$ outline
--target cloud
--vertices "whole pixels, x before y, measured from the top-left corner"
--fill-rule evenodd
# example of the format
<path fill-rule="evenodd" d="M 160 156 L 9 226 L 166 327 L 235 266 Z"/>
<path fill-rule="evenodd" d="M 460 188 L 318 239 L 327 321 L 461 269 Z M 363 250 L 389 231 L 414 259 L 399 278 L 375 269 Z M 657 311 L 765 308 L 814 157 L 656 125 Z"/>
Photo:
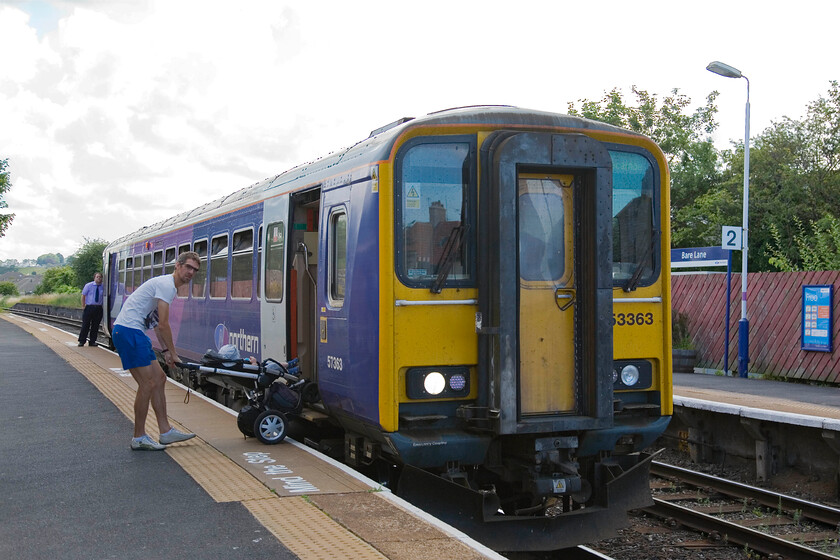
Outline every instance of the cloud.
<path fill-rule="evenodd" d="M 111 240 L 358 141 L 374 129 L 404 116 L 416 116 L 453 106 L 493 102 L 564 113 L 568 101 L 600 98 L 605 90 L 636 85 L 660 96 L 679 86 L 698 106 L 713 88 L 722 92 L 718 100 L 722 140 L 743 137 L 744 85 L 705 73 L 705 65 L 716 57 L 742 68 L 753 82 L 753 130 L 760 131 L 775 117 L 803 114 L 807 102 L 826 90 L 832 70 L 819 53 L 832 52 L 833 24 L 840 8 L 809 3 L 785 16 L 713 0 L 702 8 L 653 1 L 642 11 L 635 5 L 607 0 L 594 16 L 589 5 L 533 0 L 512 8 L 491 3 L 428 0 L 424 5 L 377 0 L 362 3 L 267 0 L 64 0 L 25 2 L 4 1 L 0 6 L 0 52 L 14 54 L 4 58 L 0 91 L 0 159 L 8 158 L 13 186 L 6 199 L 17 218 L 0 243 L 0 257 L 24 258 L 48 252 L 72 253 L 86 237 Z M 778 68 L 805 67 L 794 79 Z M 721 21 L 715 14 L 723 7 L 729 17 Z"/>

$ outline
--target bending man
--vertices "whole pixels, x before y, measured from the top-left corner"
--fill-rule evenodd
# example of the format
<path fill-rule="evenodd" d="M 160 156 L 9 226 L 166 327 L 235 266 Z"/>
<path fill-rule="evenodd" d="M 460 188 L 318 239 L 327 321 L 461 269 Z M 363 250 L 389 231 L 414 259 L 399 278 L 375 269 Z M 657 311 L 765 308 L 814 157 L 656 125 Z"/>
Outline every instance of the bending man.
<path fill-rule="evenodd" d="M 137 450 L 165 450 L 165 445 L 193 438 L 195 434 L 181 432 L 171 426 L 167 416 L 165 394 L 166 376 L 155 356 L 150 340 L 145 331 L 154 327 L 159 342 L 164 345 L 163 355 L 168 367 L 174 367 L 174 342 L 169 322 L 169 309 L 179 287 L 188 283 L 200 266 L 199 255 L 194 252 L 184 252 L 179 255 L 173 274 L 156 277 L 145 282 L 128 297 L 117 316 L 112 334 L 112 340 L 120 356 L 123 368 L 130 371 L 138 386 L 134 407 L 135 418 L 134 437 L 131 441 L 131 448 Z M 144 432 L 150 403 L 155 412 L 160 434 L 160 444 Z"/>

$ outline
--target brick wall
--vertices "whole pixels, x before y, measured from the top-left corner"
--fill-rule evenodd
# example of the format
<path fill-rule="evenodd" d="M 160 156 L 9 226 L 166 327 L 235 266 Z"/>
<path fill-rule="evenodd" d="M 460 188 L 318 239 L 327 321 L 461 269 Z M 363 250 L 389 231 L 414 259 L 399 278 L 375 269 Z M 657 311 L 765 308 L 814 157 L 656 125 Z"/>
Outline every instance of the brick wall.
<path fill-rule="evenodd" d="M 774 376 L 833 383 L 840 383 L 840 277 L 840 271 L 815 271 L 786 273 L 749 273 L 747 303 L 750 328 L 750 372 Z M 687 274 L 672 276 L 672 304 L 674 312 L 681 312 L 688 316 L 690 332 L 698 353 L 698 366 L 720 370 L 724 368 L 726 284 L 726 274 Z M 833 315 L 833 352 L 801 351 L 801 335 L 802 285 L 834 284 Z M 741 274 L 732 274 L 729 346 L 729 368 L 736 371 L 738 363 L 738 324 L 741 312 Z"/>

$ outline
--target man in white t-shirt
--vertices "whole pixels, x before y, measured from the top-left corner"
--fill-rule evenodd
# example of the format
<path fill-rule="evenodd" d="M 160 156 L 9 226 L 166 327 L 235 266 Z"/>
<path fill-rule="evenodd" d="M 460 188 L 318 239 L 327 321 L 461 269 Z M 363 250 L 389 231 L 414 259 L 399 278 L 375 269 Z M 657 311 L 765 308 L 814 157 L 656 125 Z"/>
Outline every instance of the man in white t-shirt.
<path fill-rule="evenodd" d="M 154 328 L 159 342 L 164 345 L 163 356 L 170 369 L 175 363 L 174 342 L 169 322 L 169 307 L 180 286 L 188 284 L 200 265 L 199 255 L 194 252 L 185 252 L 180 254 L 172 274 L 153 278 L 145 282 L 134 291 L 123 304 L 114 324 L 112 340 L 122 361 L 123 369 L 129 370 L 138 385 L 134 406 L 135 420 L 133 437 L 130 448 L 137 450 L 163 450 L 165 445 L 193 438 L 195 434 L 181 432 L 171 426 L 167 418 L 165 392 L 166 376 L 155 355 L 150 340 L 144 331 Z M 150 403 L 155 412 L 160 434 L 160 444 L 145 433 L 145 425 Z"/>

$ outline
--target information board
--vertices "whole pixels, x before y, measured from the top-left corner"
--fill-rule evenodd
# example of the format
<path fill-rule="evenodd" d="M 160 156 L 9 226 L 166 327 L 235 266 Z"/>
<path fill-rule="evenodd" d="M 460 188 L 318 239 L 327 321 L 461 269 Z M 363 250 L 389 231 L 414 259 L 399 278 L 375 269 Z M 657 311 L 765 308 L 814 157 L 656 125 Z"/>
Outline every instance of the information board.
<path fill-rule="evenodd" d="M 804 285 L 802 289 L 802 311 L 801 350 L 830 352 L 833 350 L 833 285 Z"/>

